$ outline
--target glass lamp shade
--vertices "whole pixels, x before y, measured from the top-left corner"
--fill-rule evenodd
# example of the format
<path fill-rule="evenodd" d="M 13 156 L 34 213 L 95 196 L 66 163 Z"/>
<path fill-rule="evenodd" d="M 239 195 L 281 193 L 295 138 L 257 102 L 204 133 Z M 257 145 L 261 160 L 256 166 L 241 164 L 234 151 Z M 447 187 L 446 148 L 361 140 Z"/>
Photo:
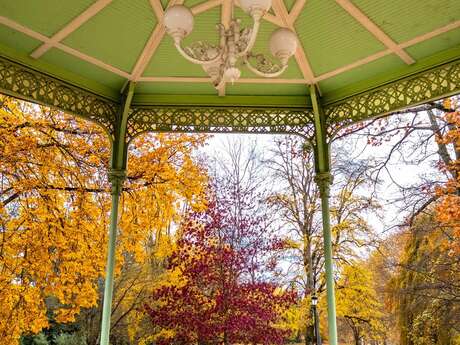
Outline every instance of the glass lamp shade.
<path fill-rule="evenodd" d="M 311 299 L 311 304 L 314 306 L 316 306 L 318 302 L 318 300 L 316 296 L 312 296 Z"/>
<path fill-rule="evenodd" d="M 243 10 L 248 13 L 252 15 L 256 13 L 257 13 L 261 16 L 269 10 L 271 6 L 272 0 L 240 0 L 240 4 Z"/>
<path fill-rule="evenodd" d="M 189 34 L 193 29 L 194 22 L 194 18 L 192 12 L 186 7 L 182 5 L 176 5 L 169 8 L 165 11 L 164 18 L 164 23 L 167 33 L 173 37 L 175 41 L 180 40 Z"/>
<path fill-rule="evenodd" d="M 272 55 L 279 59 L 284 63 L 286 63 L 290 56 L 294 54 L 297 48 L 297 38 L 295 34 L 291 30 L 284 28 L 279 28 L 273 32 L 270 38 L 269 45 Z"/>

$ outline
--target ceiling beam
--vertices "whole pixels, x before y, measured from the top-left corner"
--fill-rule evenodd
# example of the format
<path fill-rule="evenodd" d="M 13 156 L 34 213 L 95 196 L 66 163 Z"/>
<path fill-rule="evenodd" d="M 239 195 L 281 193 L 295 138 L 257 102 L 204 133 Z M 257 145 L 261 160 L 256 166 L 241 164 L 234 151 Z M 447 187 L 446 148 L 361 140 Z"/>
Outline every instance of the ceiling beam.
<path fill-rule="evenodd" d="M 289 13 L 289 20 L 292 25 L 294 25 L 295 22 L 300 14 L 306 3 L 306 0 L 297 0 Z"/>
<path fill-rule="evenodd" d="M 221 5 L 223 0 L 211 0 L 204 2 L 197 5 L 191 8 L 191 11 L 193 15 L 197 15 L 201 13 L 205 12 L 214 8 Z"/>
<path fill-rule="evenodd" d="M 366 64 L 393 53 L 393 51 L 389 49 L 381 51 L 354 62 L 318 76 L 314 80 L 319 81 L 325 80 L 350 70 Z M 432 31 L 415 37 L 410 40 L 400 43 L 399 46 L 401 49 L 406 48 L 433 38 L 444 33 L 460 28 L 460 20 L 453 22 Z"/>
<path fill-rule="evenodd" d="M 129 73 L 128 73 L 97 59 L 58 42 L 55 47 L 67 53 L 76 57 L 81 60 L 85 61 L 96 66 L 120 76 L 124 78 L 129 78 Z M 22 25 L 6 17 L 0 16 L 0 23 L 15 30 L 44 43 L 49 43 L 50 40 L 51 39 Z"/>
<path fill-rule="evenodd" d="M 130 80 L 137 81 L 141 76 L 145 70 L 153 55 L 158 47 L 166 32 L 165 28 L 163 24 L 163 11 L 158 8 L 162 5 L 159 0 L 152 0 L 150 1 L 152 9 L 156 16 L 158 21 L 141 53 L 138 58 L 130 76 Z M 169 0 L 168 7 L 184 3 L 183 0 Z"/>
<path fill-rule="evenodd" d="M 411 46 L 425 41 L 452 30 L 460 28 L 460 20 L 459 20 L 452 22 L 444 26 L 427 33 L 418 36 L 412 39 L 402 43 L 400 45 L 401 48 L 406 48 Z"/>
<path fill-rule="evenodd" d="M 98 0 L 89 7 L 64 27 L 56 33 L 45 43 L 32 52 L 30 56 L 37 59 L 47 52 L 50 49 L 55 46 L 69 35 L 76 30 L 83 24 L 112 2 L 112 0 Z"/>
<path fill-rule="evenodd" d="M 381 29 L 373 22 L 357 7 L 349 0 L 335 0 L 340 6 L 354 18 L 390 50 L 397 55 L 407 64 L 412 64 L 416 61 L 408 54 L 394 41 Z"/>
<path fill-rule="evenodd" d="M 150 4 L 153 11 L 158 21 L 161 18 L 163 18 L 164 12 L 162 5 L 160 0 L 150 0 Z"/>
<path fill-rule="evenodd" d="M 232 17 L 233 7 L 233 0 L 222 0 L 221 11 L 221 23 L 227 31 L 230 27 L 230 25 Z M 226 84 L 224 80 L 223 81 L 218 89 L 218 95 L 221 96 L 225 96 L 226 92 Z"/>
<path fill-rule="evenodd" d="M 295 53 L 295 58 L 304 78 L 308 84 L 314 84 L 314 74 L 310 64 L 299 39 L 298 41 L 297 49 Z M 283 24 L 283 26 L 287 28 L 296 33 L 295 28 L 293 24 L 297 17 L 293 18 L 290 18 L 287 10 L 283 0 L 274 0 L 272 6 L 276 16 L 280 18 Z"/>

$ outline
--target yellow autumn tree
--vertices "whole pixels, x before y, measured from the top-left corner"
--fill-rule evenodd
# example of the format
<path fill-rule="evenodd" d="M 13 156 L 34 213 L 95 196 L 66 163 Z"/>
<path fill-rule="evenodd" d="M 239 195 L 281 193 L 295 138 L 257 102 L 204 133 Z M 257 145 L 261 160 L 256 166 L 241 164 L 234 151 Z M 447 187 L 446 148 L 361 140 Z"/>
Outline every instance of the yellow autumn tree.
<path fill-rule="evenodd" d="M 360 345 L 364 339 L 371 340 L 379 340 L 383 332 L 382 313 L 382 306 L 378 299 L 377 294 L 373 285 L 373 272 L 367 267 L 365 262 L 355 261 L 354 263 L 344 266 L 339 280 L 337 284 L 336 296 L 337 306 L 337 315 L 340 321 L 344 322 L 350 329 L 355 345 Z"/>
<path fill-rule="evenodd" d="M 96 306 L 99 297 L 97 282 L 104 272 L 110 198 L 107 170 L 111 147 L 103 130 L 96 125 L 47 108 L 1 96 L 0 103 L 0 344 L 16 344 L 20 335 L 38 332 L 48 325 L 46 299 L 53 298 L 56 302 L 51 312 L 57 322 L 72 322 L 81 309 Z M 135 140 L 131 146 L 127 180 L 123 189 L 118 250 L 118 269 L 128 256 L 139 263 L 148 257 L 148 240 L 166 233 L 169 225 L 177 220 L 184 204 L 203 209 L 206 175 L 193 158 L 193 153 L 205 140 L 204 136 L 148 134 Z"/>

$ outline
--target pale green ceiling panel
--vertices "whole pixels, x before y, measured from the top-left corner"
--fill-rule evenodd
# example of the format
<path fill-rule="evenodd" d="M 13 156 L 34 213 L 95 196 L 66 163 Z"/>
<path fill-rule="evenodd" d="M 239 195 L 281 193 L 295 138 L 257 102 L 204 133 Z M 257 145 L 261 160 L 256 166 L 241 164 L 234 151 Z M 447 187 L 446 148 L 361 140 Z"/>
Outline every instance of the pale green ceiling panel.
<path fill-rule="evenodd" d="M 0 0 L 0 15 L 7 17 L 29 28 L 47 36 L 51 36 L 60 29 L 77 16 L 92 4 L 94 0 L 8 0 Z"/>
<path fill-rule="evenodd" d="M 127 72 L 131 71 L 149 38 L 151 33 L 157 22 L 148 0 L 141 0 L 131 1 L 128 7 L 125 0 L 115 0 L 86 23 L 64 40 L 65 44 L 86 54 L 96 58 Z"/>
<path fill-rule="evenodd" d="M 297 21 L 295 26 L 301 42 L 308 58 L 309 58 L 313 71 L 316 76 L 354 62 L 386 48 L 380 42 L 337 4 L 333 1 L 327 0 L 309 0 L 304 8 Z"/>
<path fill-rule="evenodd" d="M 174 82 L 166 83 L 161 83 L 141 82 L 136 85 L 136 93 L 167 94 L 178 95 L 182 94 L 193 95 L 216 95 L 217 93 L 214 87 L 209 83 L 178 83 Z"/>
<path fill-rule="evenodd" d="M 12 47 L 15 47 L 15 50 L 26 55 L 28 55 L 39 46 L 41 45 L 41 41 L 36 40 L 26 35 L 14 30 L 4 26 L 0 25 L 0 42 L 5 45 Z"/>
<path fill-rule="evenodd" d="M 306 85 L 298 84 L 248 84 L 236 83 L 233 85 L 227 83 L 226 90 L 226 94 L 229 95 L 271 95 L 275 96 L 292 95 L 304 95 L 307 93 L 307 89 Z"/>
<path fill-rule="evenodd" d="M 460 45 L 460 28 L 452 31 L 442 34 L 434 38 L 424 42 L 419 43 L 413 46 L 406 49 L 406 50 L 411 56 L 417 60 L 424 58 L 431 55 L 433 51 L 442 51 Z"/>
<path fill-rule="evenodd" d="M 399 1 L 393 4 L 389 1 L 353 0 L 354 4 L 358 7 L 388 35 L 394 40 L 399 43 L 407 41 L 415 37 L 434 30 L 455 21 L 460 20 L 460 0 L 411 0 Z"/>
<path fill-rule="evenodd" d="M 352 89 L 361 90 L 361 85 L 365 84 L 364 80 L 374 78 L 386 74 L 386 72 L 396 69 L 405 67 L 405 64 L 397 55 L 389 55 L 388 56 L 381 58 L 370 63 L 353 69 L 319 83 L 322 93 L 332 93 L 339 89 Z"/>
<path fill-rule="evenodd" d="M 44 55 L 41 60 L 51 64 L 54 64 L 91 80 L 94 80 L 114 90 L 121 90 L 124 83 L 125 79 L 77 58 L 73 56 L 54 48 L 53 48 Z"/>

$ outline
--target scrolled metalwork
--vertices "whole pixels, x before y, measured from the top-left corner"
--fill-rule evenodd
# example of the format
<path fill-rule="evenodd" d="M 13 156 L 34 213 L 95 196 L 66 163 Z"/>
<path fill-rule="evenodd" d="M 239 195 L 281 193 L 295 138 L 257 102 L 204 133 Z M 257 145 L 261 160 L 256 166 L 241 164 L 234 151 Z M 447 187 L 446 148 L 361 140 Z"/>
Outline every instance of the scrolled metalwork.
<path fill-rule="evenodd" d="M 109 134 L 113 134 L 118 105 L 116 103 L 100 97 L 47 75 L 0 57 L 0 91 L 4 93 L 58 109 L 93 121 L 101 125 Z"/>
<path fill-rule="evenodd" d="M 330 135 L 339 129 L 358 122 L 384 115 L 409 107 L 417 105 L 428 101 L 442 98 L 460 92 L 460 61 L 458 60 L 441 66 L 386 85 L 382 87 L 359 94 L 345 99 L 339 102 L 327 105 L 324 108 Z"/>
<path fill-rule="evenodd" d="M 267 133 L 296 134 L 308 139 L 312 138 L 314 134 L 311 109 L 261 108 L 233 107 L 170 107 L 166 106 L 144 107 L 134 107 L 128 119 L 128 136 L 130 140 L 144 132 L 151 132 L 232 133 Z"/>

